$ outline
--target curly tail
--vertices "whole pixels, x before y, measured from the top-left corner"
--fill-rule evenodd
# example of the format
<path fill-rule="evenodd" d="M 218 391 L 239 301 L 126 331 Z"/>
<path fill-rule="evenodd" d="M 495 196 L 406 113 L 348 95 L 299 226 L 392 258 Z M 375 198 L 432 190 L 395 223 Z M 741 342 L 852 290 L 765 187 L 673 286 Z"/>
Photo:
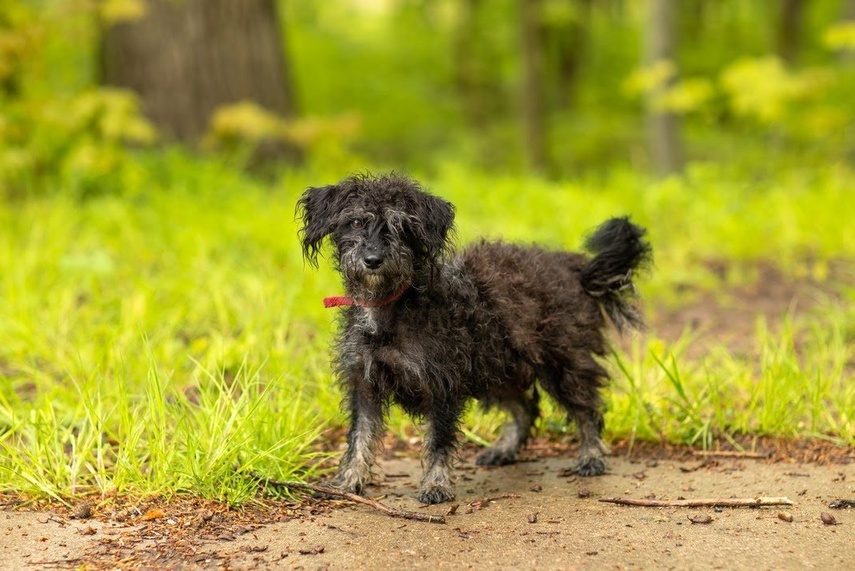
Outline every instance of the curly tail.
<path fill-rule="evenodd" d="M 644 326 L 641 311 L 633 302 L 635 295 L 635 288 L 632 280 L 634 271 L 648 267 L 652 260 L 652 248 L 644 238 L 646 230 L 630 222 L 628 217 L 611 218 L 600 226 L 586 239 L 585 247 L 594 256 L 582 270 L 581 283 L 587 293 L 598 300 L 619 331 L 623 331 L 628 325 L 639 329 Z"/>

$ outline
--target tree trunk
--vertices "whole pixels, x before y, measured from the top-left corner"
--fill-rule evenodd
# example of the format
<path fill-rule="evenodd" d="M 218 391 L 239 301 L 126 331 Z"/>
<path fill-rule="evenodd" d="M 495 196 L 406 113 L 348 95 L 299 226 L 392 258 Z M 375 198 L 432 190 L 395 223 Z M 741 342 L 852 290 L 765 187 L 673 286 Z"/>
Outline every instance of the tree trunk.
<path fill-rule="evenodd" d="M 277 15 L 276 0 L 145 0 L 145 14 L 141 19 L 109 26 L 102 34 L 101 55 L 101 83 L 135 90 L 140 97 L 144 114 L 166 135 L 185 142 L 196 143 L 206 130 L 213 111 L 219 106 L 248 100 L 283 116 L 294 116 L 297 112 L 293 87 Z"/>
<path fill-rule="evenodd" d="M 576 91 L 577 80 L 583 62 L 588 41 L 588 29 L 592 0 L 568 0 L 573 2 L 576 18 L 572 21 L 560 26 L 553 26 L 549 28 L 549 34 L 554 38 L 557 74 L 556 81 L 557 96 L 556 101 L 558 107 L 562 109 L 571 109 L 573 102 L 573 97 Z"/>
<path fill-rule="evenodd" d="M 547 171 L 548 163 L 545 117 L 546 112 L 544 103 L 543 66 L 544 55 L 540 14 L 541 0 L 520 0 L 520 33 L 522 60 L 520 101 L 521 99 L 521 115 L 524 132 L 524 143 L 528 166 L 536 173 L 543 174 Z"/>
<path fill-rule="evenodd" d="M 855 21 L 855 0 L 843 0 L 841 8 L 840 22 L 851 22 Z M 841 62 L 847 65 L 855 64 L 855 50 L 849 49 L 840 50 L 840 57 Z"/>
<path fill-rule="evenodd" d="M 796 63 L 800 51 L 802 38 L 804 10 L 806 6 L 804 0 L 781 0 L 777 34 L 777 52 L 782 61 L 791 66 Z"/>
<path fill-rule="evenodd" d="M 453 39 L 454 71 L 454 81 L 460 103 L 463 110 L 466 122 L 475 129 L 482 129 L 487 121 L 487 107 L 485 97 L 483 71 L 486 66 L 486 62 L 482 62 L 479 56 L 477 48 L 479 42 L 477 20 L 481 0 L 461 0 L 458 7 L 460 11 L 460 19 L 455 30 Z"/>
<path fill-rule="evenodd" d="M 656 174 L 665 175 L 680 172 L 684 166 L 680 118 L 671 112 L 659 111 L 649 105 L 648 118 L 648 137 L 652 164 Z M 645 61 L 648 66 L 660 61 L 675 62 L 676 48 L 676 37 L 675 20 L 677 6 L 675 0 L 650 0 L 645 40 Z M 650 96 L 654 98 L 660 93 L 654 92 Z"/>

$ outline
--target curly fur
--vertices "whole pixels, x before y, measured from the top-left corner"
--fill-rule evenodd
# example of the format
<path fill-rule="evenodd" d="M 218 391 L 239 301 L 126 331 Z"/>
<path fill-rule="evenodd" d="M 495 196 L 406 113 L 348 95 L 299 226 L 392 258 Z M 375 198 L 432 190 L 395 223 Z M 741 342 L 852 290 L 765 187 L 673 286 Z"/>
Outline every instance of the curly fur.
<path fill-rule="evenodd" d="M 327 235 L 335 246 L 335 262 L 354 305 L 343 311 L 341 333 L 337 345 L 336 374 L 346 394 L 345 402 L 351 419 L 347 448 L 332 485 L 359 494 L 371 477 L 375 449 L 383 432 L 385 415 L 391 403 L 428 422 L 423 454 L 424 474 L 417 498 L 424 503 L 437 503 L 454 498 L 451 471 L 461 417 L 470 398 L 506 409 L 512 416 L 496 443 L 477 457 L 480 465 L 514 463 L 539 414 L 537 386 L 557 401 L 577 424 L 581 444 L 576 470 L 582 476 L 598 475 L 605 471 L 600 391 L 608 375 L 597 359 L 607 353 L 606 314 L 618 328 L 641 325 L 641 315 L 633 303 L 632 273 L 648 263 L 652 254 L 643 230 L 625 218 L 609 219 L 588 238 L 586 245 L 594 256 L 482 240 L 457 254 L 451 254 L 454 206 L 426 192 L 418 183 L 397 173 L 353 176 L 331 186 L 307 189 L 296 206 L 302 222 L 301 239 L 305 258 L 315 266 Z M 403 295 L 384 305 L 384 300 L 410 283 Z"/>

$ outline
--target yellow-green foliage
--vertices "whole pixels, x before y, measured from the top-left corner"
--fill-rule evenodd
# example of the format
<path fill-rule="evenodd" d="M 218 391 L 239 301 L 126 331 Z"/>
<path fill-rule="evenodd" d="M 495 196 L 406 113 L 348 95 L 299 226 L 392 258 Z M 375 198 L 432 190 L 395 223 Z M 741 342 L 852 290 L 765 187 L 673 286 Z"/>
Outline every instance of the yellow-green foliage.
<path fill-rule="evenodd" d="M 836 50 L 855 50 L 855 21 L 850 20 L 838 23 L 828 28 L 823 35 L 823 39 L 824 43 L 828 48 Z"/>
<path fill-rule="evenodd" d="M 155 129 L 140 113 L 136 96 L 132 92 L 114 89 L 100 89 L 83 92 L 75 96 L 14 103 L 9 105 L 10 112 L 0 126 L 0 199 L 42 192 L 61 184 L 65 191 L 78 196 L 118 192 L 124 178 L 134 170 L 132 154 L 127 145 L 148 146 L 156 140 Z"/>
<path fill-rule="evenodd" d="M 643 95 L 649 98 L 650 108 L 656 111 L 684 114 L 698 110 L 704 107 L 714 94 L 714 86 L 709 80 L 697 77 L 677 80 L 677 67 L 672 61 L 660 60 L 646 67 L 635 71 L 624 81 L 623 90 L 630 96 L 636 96 Z"/>
<path fill-rule="evenodd" d="M 773 124 L 782 120 L 789 106 L 803 99 L 813 90 L 821 87 L 820 83 L 808 75 L 794 73 L 785 69 L 781 61 L 775 57 L 768 56 L 760 58 L 745 58 L 735 62 L 722 73 L 721 81 L 722 87 L 731 99 L 732 108 L 737 114 L 758 120 L 765 123 Z"/>
<path fill-rule="evenodd" d="M 103 0 L 97 4 L 98 15 L 104 24 L 109 25 L 125 22 L 133 22 L 145 16 L 147 7 L 144 0 Z"/>
<path fill-rule="evenodd" d="M 277 115 L 247 100 L 218 108 L 211 117 L 209 127 L 202 141 L 204 147 L 209 150 L 224 151 L 229 154 L 249 153 L 265 142 L 285 143 L 307 153 L 307 161 L 317 168 L 358 168 L 363 162 L 348 149 L 360 130 L 361 119 L 358 114 L 348 113 L 333 117 L 303 117 L 290 119 Z"/>

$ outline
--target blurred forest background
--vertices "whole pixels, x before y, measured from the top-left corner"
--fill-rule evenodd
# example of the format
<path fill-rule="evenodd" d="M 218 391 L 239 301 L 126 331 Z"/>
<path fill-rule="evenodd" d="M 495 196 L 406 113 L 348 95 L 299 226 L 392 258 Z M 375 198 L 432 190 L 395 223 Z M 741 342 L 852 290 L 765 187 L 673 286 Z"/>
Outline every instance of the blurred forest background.
<path fill-rule="evenodd" d="M 855 0 L 226 0 L 2 0 L 0 11 L 0 182 L 5 197 L 44 193 L 59 185 L 79 195 L 117 192 L 131 184 L 134 156 L 178 143 L 261 173 L 298 164 L 343 173 L 376 165 L 430 173 L 452 161 L 490 172 L 538 174 L 556 179 L 620 166 L 660 175 L 682 172 L 690 164 L 713 163 L 751 177 L 797 164 L 852 164 L 855 150 Z"/>
<path fill-rule="evenodd" d="M 332 183 L 356 171 L 400 168 L 455 204 L 461 244 L 483 235 L 576 250 L 586 231 L 610 215 L 629 215 L 648 230 L 657 261 L 654 273 L 638 281 L 651 327 L 646 335 L 624 340 L 610 366 L 614 382 L 607 392 L 607 439 L 673 441 L 707 448 L 759 435 L 820 438 L 855 444 L 855 231 L 855 0 L 0 0 L 0 490 L 63 498 L 89 492 L 194 493 L 238 503 L 254 497 L 258 484 L 251 471 L 286 479 L 311 476 L 326 448 L 317 444 L 345 423 L 328 361 L 336 316 L 319 302 L 342 287 L 330 263 L 313 272 L 302 260 L 293 205 L 306 187 Z M 476 443 L 492 440 L 502 419 L 472 410 L 465 435 Z M 549 412 L 541 427 L 557 435 L 569 430 L 566 420 Z M 400 414 L 389 422 L 393 433 L 408 439 L 413 428 Z"/>

